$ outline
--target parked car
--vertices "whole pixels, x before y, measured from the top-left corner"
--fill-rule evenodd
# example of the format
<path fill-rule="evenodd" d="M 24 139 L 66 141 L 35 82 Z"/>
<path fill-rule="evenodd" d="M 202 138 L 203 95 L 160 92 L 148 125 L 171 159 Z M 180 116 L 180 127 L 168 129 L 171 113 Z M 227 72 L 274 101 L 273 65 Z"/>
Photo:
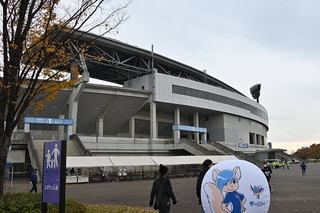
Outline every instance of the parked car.
<path fill-rule="evenodd" d="M 294 158 L 289 158 L 288 161 L 293 164 L 299 164 L 299 160 Z"/>

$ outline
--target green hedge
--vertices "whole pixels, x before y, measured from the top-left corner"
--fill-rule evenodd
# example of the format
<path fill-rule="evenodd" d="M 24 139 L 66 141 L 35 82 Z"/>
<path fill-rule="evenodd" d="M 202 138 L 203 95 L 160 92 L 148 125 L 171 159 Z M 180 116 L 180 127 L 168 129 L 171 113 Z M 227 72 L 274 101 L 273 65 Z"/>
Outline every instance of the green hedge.
<path fill-rule="evenodd" d="M 0 213 L 41 213 L 42 203 L 42 195 L 41 193 L 35 194 L 37 193 L 5 193 L 3 201 L 4 202 L 0 203 Z M 65 212 L 68 213 L 83 213 L 87 212 L 86 207 L 86 206 L 71 199 L 66 199 L 66 203 Z M 48 213 L 58 213 L 59 211 L 59 207 L 58 205 L 48 204 Z"/>

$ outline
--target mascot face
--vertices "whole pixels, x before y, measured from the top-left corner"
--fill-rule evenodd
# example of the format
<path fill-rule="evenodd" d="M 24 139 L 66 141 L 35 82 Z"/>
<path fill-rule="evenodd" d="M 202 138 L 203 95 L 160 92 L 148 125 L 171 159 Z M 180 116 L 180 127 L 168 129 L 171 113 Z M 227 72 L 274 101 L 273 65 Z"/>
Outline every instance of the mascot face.
<path fill-rule="evenodd" d="M 223 161 L 215 165 L 209 169 L 204 177 L 201 188 L 201 199 L 203 207 L 206 213 L 239 212 L 259 213 L 268 212 L 270 204 L 270 193 L 268 183 L 264 174 L 258 167 L 251 163 L 241 160 L 229 160 L 227 161 Z"/>
<path fill-rule="evenodd" d="M 235 180 L 231 183 L 229 182 L 223 187 L 223 191 L 228 192 L 236 191 L 239 187 L 238 181 L 237 183 Z"/>

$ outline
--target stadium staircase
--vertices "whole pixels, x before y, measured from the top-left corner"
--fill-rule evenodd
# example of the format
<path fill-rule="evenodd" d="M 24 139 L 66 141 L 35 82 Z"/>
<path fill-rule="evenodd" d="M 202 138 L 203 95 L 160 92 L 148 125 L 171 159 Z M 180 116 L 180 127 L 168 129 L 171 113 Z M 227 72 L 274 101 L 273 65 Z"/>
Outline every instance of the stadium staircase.
<path fill-rule="evenodd" d="M 30 158 L 31 166 L 38 169 L 38 178 L 41 183 L 41 179 L 43 170 L 43 154 L 44 142 L 48 141 L 46 140 L 33 140 L 30 134 L 31 133 L 24 133 L 27 141 L 28 153 Z M 68 140 L 67 143 L 67 156 L 80 156 L 84 155 L 78 144 L 74 141 L 72 140 Z"/>
<path fill-rule="evenodd" d="M 248 161 L 254 164 L 259 167 L 259 168 L 263 166 L 262 162 L 247 154 L 240 151 L 235 151 L 226 146 L 225 146 L 220 143 L 209 141 L 208 140 L 206 144 L 197 144 L 193 141 L 186 139 L 180 139 L 179 143 L 182 143 L 188 146 L 192 147 L 197 151 L 198 155 L 200 151 L 203 155 L 233 155 L 239 159 Z M 188 151 L 192 154 L 196 155 L 196 152 L 192 152 L 189 148 Z"/>
<path fill-rule="evenodd" d="M 240 151 L 235 151 L 224 145 L 220 143 L 212 141 L 207 141 L 207 145 L 208 144 L 212 146 L 229 155 L 233 155 L 239 159 L 248 161 L 254 164 L 260 168 L 263 166 L 263 162 L 247 154 Z"/>

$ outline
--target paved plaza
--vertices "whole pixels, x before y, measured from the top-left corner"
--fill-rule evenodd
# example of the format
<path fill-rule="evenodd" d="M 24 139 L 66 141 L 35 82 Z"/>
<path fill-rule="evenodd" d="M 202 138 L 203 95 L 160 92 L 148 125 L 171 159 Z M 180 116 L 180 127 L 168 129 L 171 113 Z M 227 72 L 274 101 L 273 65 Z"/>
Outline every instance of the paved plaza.
<path fill-rule="evenodd" d="M 300 168 L 298 164 L 291 165 L 289 170 L 286 168 L 273 170 L 273 175 L 271 180 L 271 184 L 274 189 L 271 195 L 271 204 L 269 210 L 270 213 L 290 213 L 294 212 L 303 213 L 320 213 L 320 164 L 309 163 L 307 170 L 306 175 L 302 177 Z M 121 205 L 128 205 L 148 207 L 149 198 L 152 182 L 152 180 L 145 180 L 143 181 L 131 181 L 109 182 L 78 184 L 68 184 L 66 187 L 66 197 L 71 198 L 84 203 L 98 204 L 99 203 Z M 195 213 L 199 212 L 199 207 L 195 192 L 196 178 L 179 178 L 171 179 L 174 192 L 177 198 L 178 204 L 172 207 L 172 213 Z M 13 189 L 8 189 L 5 191 L 23 191 L 27 192 L 32 187 L 27 179 L 13 181 Z M 37 186 L 40 190 L 41 183 Z"/>

